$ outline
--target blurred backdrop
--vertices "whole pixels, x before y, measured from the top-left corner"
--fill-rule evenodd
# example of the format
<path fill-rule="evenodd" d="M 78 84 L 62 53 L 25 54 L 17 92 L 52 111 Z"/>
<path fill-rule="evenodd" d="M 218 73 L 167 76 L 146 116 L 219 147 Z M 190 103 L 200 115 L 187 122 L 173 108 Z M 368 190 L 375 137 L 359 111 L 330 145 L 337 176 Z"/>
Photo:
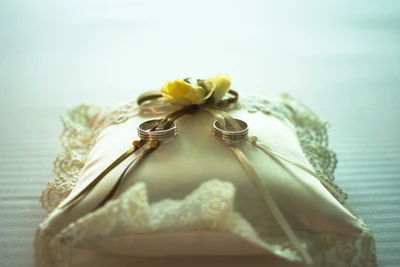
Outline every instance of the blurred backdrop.
<path fill-rule="evenodd" d="M 231 74 L 234 89 L 243 94 L 269 94 L 288 92 L 315 110 L 323 119 L 331 122 L 331 146 L 338 154 L 337 182 L 349 193 L 350 203 L 373 231 L 377 242 L 378 262 L 380 266 L 398 266 L 400 259 L 400 135 L 400 1 L 344 1 L 267 1 L 255 0 L 237 1 L 129 0 L 63 1 L 0 0 L 0 247 L 0 266 L 33 266 L 33 252 L 32 245 L 35 228 L 46 214 L 41 208 L 38 198 L 47 181 L 52 179 L 52 162 L 61 147 L 57 138 L 63 129 L 58 116 L 67 109 L 81 103 L 101 105 L 110 105 L 134 99 L 143 91 L 159 88 L 166 80 L 183 77 L 201 77 L 221 73 Z"/>

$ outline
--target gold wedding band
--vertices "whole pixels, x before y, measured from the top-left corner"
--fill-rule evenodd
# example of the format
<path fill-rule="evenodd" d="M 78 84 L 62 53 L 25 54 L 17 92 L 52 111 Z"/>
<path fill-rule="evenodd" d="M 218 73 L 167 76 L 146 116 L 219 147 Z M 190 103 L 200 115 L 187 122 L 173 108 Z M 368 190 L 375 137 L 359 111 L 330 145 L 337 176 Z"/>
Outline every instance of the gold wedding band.
<path fill-rule="evenodd" d="M 222 129 L 222 127 L 218 121 L 218 120 L 214 121 L 213 126 L 212 132 L 215 137 L 219 139 L 224 141 L 229 144 L 237 143 L 246 139 L 248 134 L 248 127 L 247 123 L 241 120 L 237 119 L 234 120 L 240 125 L 241 129 L 242 130 L 236 130 L 234 126 L 230 124 L 226 125 L 225 129 Z"/>
<path fill-rule="evenodd" d="M 162 126 L 161 121 L 161 119 L 152 119 L 154 120 L 149 120 L 142 123 L 137 127 L 137 130 L 139 138 L 144 139 L 150 141 L 163 141 L 168 139 L 176 135 L 177 133 L 177 127 L 174 121 L 169 128 L 160 130 L 158 129 L 158 125 Z M 154 131 L 153 129 L 156 127 L 157 127 Z"/>

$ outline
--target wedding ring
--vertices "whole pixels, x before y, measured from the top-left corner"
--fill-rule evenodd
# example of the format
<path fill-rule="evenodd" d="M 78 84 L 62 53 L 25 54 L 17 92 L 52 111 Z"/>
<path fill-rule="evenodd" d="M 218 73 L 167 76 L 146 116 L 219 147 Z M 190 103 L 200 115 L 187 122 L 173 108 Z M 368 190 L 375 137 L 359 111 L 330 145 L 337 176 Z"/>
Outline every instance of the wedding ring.
<path fill-rule="evenodd" d="M 212 132 L 215 137 L 219 139 L 224 141 L 229 144 L 237 143 L 241 141 L 245 140 L 248 134 L 248 127 L 247 123 L 241 120 L 237 119 L 234 120 L 240 125 L 241 129 L 242 130 L 239 130 L 235 129 L 233 125 L 227 124 L 225 128 L 227 129 L 222 129 L 222 127 L 218 121 L 217 120 L 213 123 L 213 127 Z"/>
<path fill-rule="evenodd" d="M 160 129 L 151 130 L 153 129 L 159 124 L 160 120 L 161 119 L 152 119 L 154 120 L 149 120 L 142 123 L 137 127 L 137 130 L 139 138 L 144 139 L 150 141 L 163 141 L 168 139 L 172 137 L 177 134 L 177 127 L 174 121 L 171 125 L 170 128 L 166 129 L 158 130 Z"/>

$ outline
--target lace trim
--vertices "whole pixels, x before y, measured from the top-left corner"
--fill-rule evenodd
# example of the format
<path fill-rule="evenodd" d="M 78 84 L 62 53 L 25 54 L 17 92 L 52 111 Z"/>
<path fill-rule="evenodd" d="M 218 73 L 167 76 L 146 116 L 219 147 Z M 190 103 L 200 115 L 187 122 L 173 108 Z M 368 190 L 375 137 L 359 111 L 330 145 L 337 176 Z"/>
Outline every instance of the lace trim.
<path fill-rule="evenodd" d="M 83 167 L 89 152 L 90 143 L 92 142 L 92 136 L 91 129 L 96 116 L 100 110 L 98 107 L 93 107 L 85 105 L 81 105 L 67 112 L 61 118 L 64 126 L 64 130 L 60 137 L 64 151 L 58 154 L 54 164 L 53 171 L 56 177 L 47 183 L 46 188 L 41 194 L 40 199 L 42 206 L 50 212 L 65 198 L 69 195 L 76 183 L 79 172 Z"/>
<path fill-rule="evenodd" d="M 137 115 L 137 106 L 135 102 L 131 102 L 127 104 L 110 111 L 104 110 L 98 107 L 84 105 L 80 105 L 64 114 L 61 118 L 64 126 L 64 130 L 60 137 L 64 151 L 58 154 L 54 164 L 53 171 L 56 177 L 51 181 L 48 182 L 45 189 L 40 196 L 40 201 L 43 207 L 49 212 L 53 211 L 59 204 L 64 199 L 68 196 L 76 184 L 79 174 L 85 163 L 89 153 L 96 141 L 100 133 L 109 126 L 122 123 Z"/>
<path fill-rule="evenodd" d="M 236 188 L 229 182 L 224 182 L 214 179 L 203 183 L 194 191 L 182 200 L 165 199 L 153 204 L 149 204 L 146 185 L 142 183 L 137 183 L 116 199 L 109 201 L 104 207 L 86 215 L 70 225 L 53 237 L 47 236 L 39 231 L 36 240 L 36 255 L 38 266 L 69 266 L 71 248 L 86 244 L 95 247 L 97 243 L 104 241 L 108 238 L 138 234 L 149 234 L 158 232 L 205 231 L 231 233 L 267 250 L 276 255 L 291 261 L 301 261 L 296 251 L 283 235 L 272 237 L 268 233 L 258 232 L 238 213 L 234 211 L 233 204 L 235 198 Z M 374 266 L 374 244 L 370 231 L 366 229 L 359 235 L 317 234 L 306 232 L 299 232 L 298 236 L 304 241 L 307 246 L 316 266 L 329 262 L 330 266 Z M 41 224 L 40 229 L 45 229 L 46 221 Z M 268 229 L 265 225 L 260 229 Z"/>

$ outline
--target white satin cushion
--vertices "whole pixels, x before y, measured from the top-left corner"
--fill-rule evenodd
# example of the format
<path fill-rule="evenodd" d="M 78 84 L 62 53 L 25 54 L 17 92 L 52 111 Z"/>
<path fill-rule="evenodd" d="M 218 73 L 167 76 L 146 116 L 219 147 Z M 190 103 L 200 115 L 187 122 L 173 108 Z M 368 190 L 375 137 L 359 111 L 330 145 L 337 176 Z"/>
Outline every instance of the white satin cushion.
<path fill-rule="evenodd" d="M 183 117 L 177 121 L 179 135 L 162 143 L 159 149 L 134 164 L 121 184 L 114 199 L 101 208 L 93 211 L 109 191 L 133 156 L 117 167 L 101 180 L 92 191 L 75 205 L 67 210 L 56 208 L 41 226 L 40 232 L 59 244 L 62 236 L 73 239 L 65 246 L 139 257 L 155 257 L 209 255 L 274 255 L 290 261 L 301 260 L 290 244 L 262 197 L 259 190 L 252 182 L 242 165 L 225 143 L 215 138 L 210 131 L 215 117 L 203 110 Z M 261 180 L 296 233 L 308 245 L 308 249 L 318 262 L 337 252 L 337 244 L 325 244 L 322 238 L 335 236 L 342 244 L 359 242 L 365 230 L 356 217 L 350 214 L 321 184 L 316 178 L 290 164 L 267 155 L 247 141 L 236 145 L 249 159 Z M 136 139 L 136 127 L 143 121 L 160 116 L 139 115 L 117 124 L 111 125 L 100 132 L 92 147 L 75 185 L 67 200 L 71 199 L 84 188 L 118 157 L 132 146 L 132 141 Z M 230 115 L 245 121 L 249 126 L 251 136 L 257 136 L 259 141 L 267 145 L 278 153 L 311 169 L 313 169 L 303 152 L 295 131 L 279 118 L 260 112 L 249 112 L 243 109 L 229 111 Z"/>

